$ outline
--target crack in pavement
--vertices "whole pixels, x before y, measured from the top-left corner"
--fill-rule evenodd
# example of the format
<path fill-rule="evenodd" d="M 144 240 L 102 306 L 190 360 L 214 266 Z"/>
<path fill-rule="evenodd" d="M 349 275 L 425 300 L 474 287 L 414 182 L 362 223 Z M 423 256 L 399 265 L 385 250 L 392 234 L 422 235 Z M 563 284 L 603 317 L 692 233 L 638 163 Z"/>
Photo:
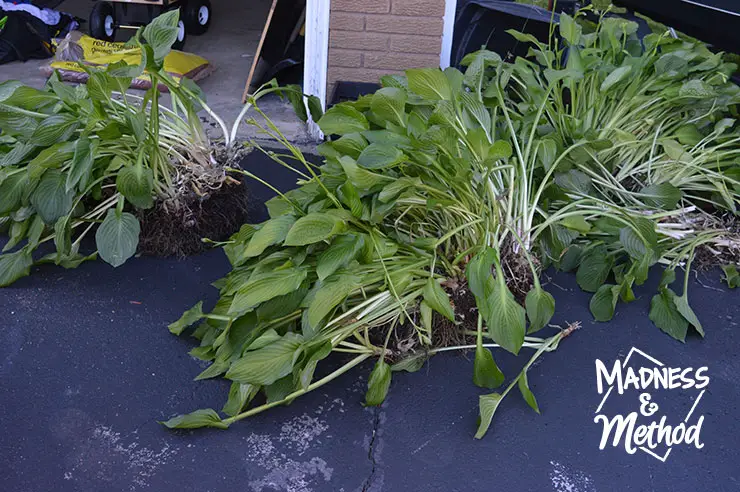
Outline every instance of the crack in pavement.
<path fill-rule="evenodd" d="M 366 492 L 370 491 L 373 484 L 373 480 L 376 472 L 377 462 L 375 458 L 376 441 L 378 437 L 378 433 L 380 422 L 380 408 L 373 408 L 374 415 L 373 422 L 373 428 L 368 451 L 368 458 L 373 466 L 368 477 L 363 484 L 361 491 Z"/>

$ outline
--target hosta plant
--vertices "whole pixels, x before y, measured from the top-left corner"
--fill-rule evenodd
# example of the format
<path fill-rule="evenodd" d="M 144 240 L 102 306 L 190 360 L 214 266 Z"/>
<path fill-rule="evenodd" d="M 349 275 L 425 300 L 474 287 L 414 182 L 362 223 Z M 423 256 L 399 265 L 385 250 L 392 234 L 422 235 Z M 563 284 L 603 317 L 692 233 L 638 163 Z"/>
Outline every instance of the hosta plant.
<path fill-rule="evenodd" d="M 166 215 L 159 223 L 173 223 L 196 214 L 198 206 L 230 180 L 222 164 L 215 160 L 213 150 L 196 112 L 206 107 L 195 86 L 186 82 L 179 84 L 162 70 L 162 61 L 176 38 L 178 11 L 170 11 L 140 30 L 130 43 L 140 48 L 142 54 L 140 66 L 116 64 L 103 69 L 88 67 L 89 79 L 85 85 L 69 86 L 53 76 L 44 89 L 38 90 L 11 80 L 0 84 L 0 223 L 11 236 L 0 255 L 0 288 L 28 274 L 32 265 L 47 262 L 70 268 L 97 256 L 114 266 L 120 266 L 137 251 L 141 229 L 140 218 Z M 153 88 L 141 96 L 126 92 L 132 78 L 145 72 L 151 78 Z M 158 85 L 168 87 L 172 100 L 171 109 L 159 103 Z M 84 237 L 94 233 L 97 252 L 80 253 Z M 34 256 L 34 252 L 45 242 L 53 243 L 55 252 Z"/>
<path fill-rule="evenodd" d="M 545 44 L 526 34 L 511 32 L 522 42 L 532 42 L 531 59 L 505 62 L 494 52 L 480 51 L 465 57 L 465 70 L 412 69 L 403 76 L 384 77 L 379 92 L 331 107 L 317 123 L 330 138 L 318 148 L 324 164 L 314 165 L 284 139 L 289 153 L 270 157 L 296 172 L 299 187 L 268 201 L 269 221 L 244 227 L 222 246 L 233 267 L 229 275 L 215 283 L 221 297 L 211 311 L 199 303 L 169 327 L 176 335 L 188 331 L 201 342 L 190 354 L 211 363 L 198 379 L 222 376 L 233 382 L 221 416 L 210 408 L 165 421 L 171 428 L 226 427 L 239 420 L 284 403 L 326 383 L 369 358 L 378 358 L 369 378 L 366 404 L 381 404 L 396 370 L 417 371 L 433 353 L 463 348 L 475 349 L 473 383 L 494 390 L 506 381 L 490 349 L 534 352 L 503 391 L 480 396 L 478 438 L 484 435 L 499 404 L 515 387 L 532 409 L 539 410 L 526 373 L 536 358 L 556 347 L 577 325 L 535 337 L 540 330 L 548 330 L 556 305 L 538 277 L 546 265 L 576 272 L 579 285 L 593 295 L 589 305 L 596 320 L 610 320 L 619 300 L 630 302 L 654 265 L 667 266 L 649 315 L 658 327 L 682 340 L 690 325 L 703 335 L 702 325 L 688 304 L 688 267 L 699 250 L 720 261 L 732 260 L 738 249 L 738 231 L 724 224 L 738 202 L 738 133 L 732 120 L 739 91 L 726 78 L 730 67 L 704 48 L 658 36 L 637 40 L 633 23 L 606 18 L 589 34 L 573 18 L 562 16 L 558 37 Z M 331 352 L 352 354 L 346 363 L 329 374 L 316 369 Z M 680 294 L 669 287 L 681 266 L 686 273 Z"/>

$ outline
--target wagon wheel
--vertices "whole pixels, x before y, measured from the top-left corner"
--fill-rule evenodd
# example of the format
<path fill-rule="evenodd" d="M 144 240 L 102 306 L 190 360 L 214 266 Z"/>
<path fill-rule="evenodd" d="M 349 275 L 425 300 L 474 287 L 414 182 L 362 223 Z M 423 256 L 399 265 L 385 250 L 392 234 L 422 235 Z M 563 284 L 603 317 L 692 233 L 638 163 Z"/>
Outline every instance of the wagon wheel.
<path fill-rule="evenodd" d="M 89 20 L 90 24 L 90 34 L 95 38 L 107 41 L 114 41 L 117 29 L 114 6 L 108 2 L 98 2 L 91 11 Z"/>
<path fill-rule="evenodd" d="M 204 34 L 208 29 L 210 25 L 212 14 L 211 5 L 209 0 L 187 0 L 182 10 L 182 18 L 185 22 L 185 26 L 189 34 L 198 35 Z"/>

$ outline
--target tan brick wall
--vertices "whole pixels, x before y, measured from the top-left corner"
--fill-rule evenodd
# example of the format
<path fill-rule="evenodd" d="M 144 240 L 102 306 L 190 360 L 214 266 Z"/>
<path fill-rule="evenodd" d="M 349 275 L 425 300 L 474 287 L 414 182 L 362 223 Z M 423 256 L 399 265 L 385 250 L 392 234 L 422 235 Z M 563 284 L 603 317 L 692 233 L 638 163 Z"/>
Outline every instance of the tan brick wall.
<path fill-rule="evenodd" d="M 331 0 L 331 8 L 327 96 L 332 97 L 335 81 L 377 82 L 382 75 L 393 73 L 401 73 L 404 69 L 439 65 L 445 0 Z"/>

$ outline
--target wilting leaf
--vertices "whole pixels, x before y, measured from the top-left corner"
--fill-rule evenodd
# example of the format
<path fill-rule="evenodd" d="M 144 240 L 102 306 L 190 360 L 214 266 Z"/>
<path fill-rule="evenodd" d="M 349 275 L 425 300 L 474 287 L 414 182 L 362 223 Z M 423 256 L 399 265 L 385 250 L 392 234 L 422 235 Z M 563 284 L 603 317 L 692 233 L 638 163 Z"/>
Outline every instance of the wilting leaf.
<path fill-rule="evenodd" d="M 128 213 L 117 214 L 115 210 L 108 210 L 106 217 L 96 232 L 96 244 L 101 258 L 115 268 L 123 264 L 131 257 L 135 254 L 139 242 L 140 226 L 136 217 Z"/>
<path fill-rule="evenodd" d="M 486 300 L 487 309 L 482 313 L 486 316 L 486 322 L 490 338 L 507 350 L 517 355 L 523 343 L 526 330 L 526 319 L 525 310 L 516 300 L 500 274 L 493 285 L 493 290 Z"/>
<path fill-rule="evenodd" d="M 528 384 L 527 372 L 524 370 L 518 379 L 518 387 L 523 397 L 529 406 L 539 414 L 540 412 L 537 402 L 534 395 L 531 391 Z"/>
<path fill-rule="evenodd" d="M 212 409 L 200 409 L 188 414 L 180 415 L 160 423 L 171 429 L 189 429 L 205 427 L 211 427 L 223 429 L 227 429 L 228 425 L 222 421 L 218 414 Z"/>
<path fill-rule="evenodd" d="M 369 377 L 368 384 L 368 388 L 365 399 L 365 405 L 370 406 L 380 406 L 386 398 L 391 381 L 391 368 L 381 357 L 377 362 Z"/>
<path fill-rule="evenodd" d="M 479 416 L 480 422 L 475 437 L 477 439 L 481 439 L 485 435 L 489 428 L 493 417 L 502 399 L 501 394 L 496 393 L 485 395 L 481 395 L 479 398 Z"/>
<path fill-rule="evenodd" d="M 203 302 L 201 301 L 188 310 L 175 322 L 171 323 L 168 327 L 170 332 L 176 335 L 180 335 L 184 329 L 192 325 L 203 318 L 203 312 L 202 310 Z"/>
<path fill-rule="evenodd" d="M 728 265 L 724 265 L 721 267 L 725 275 L 723 279 L 731 289 L 740 286 L 740 276 L 735 265 L 730 264 Z"/>
<path fill-rule="evenodd" d="M 223 408 L 222 407 L 222 412 L 230 416 L 238 415 L 244 408 L 259 392 L 259 386 L 248 384 L 233 382 L 230 388 L 228 399 Z"/>
<path fill-rule="evenodd" d="M 0 254 L 0 287 L 6 287 L 23 277 L 28 276 L 33 262 L 31 250 L 27 248 L 22 249 L 13 253 Z"/>
<path fill-rule="evenodd" d="M 675 294 L 670 288 L 661 288 L 659 293 L 652 298 L 649 316 L 650 320 L 659 328 L 677 340 L 684 342 L 688 329 L 688 322 L 677 309 L 675 302 Z"/>
<path fill-rule="evenodd" d="M 604 284 L 599 287 L 595 294 L 591 298 L 589 306 L 590 310 L 596 321 L 606 322 L 612 319 L 619 296 L 621 286 L 610 284 Z"/>
<path fill-rule="evenodd" d="M 282 378 L 292 373 L 294 364 L 302 350 L 303 336 L 289 332 L 278 340 L 258 350 L 247 352 L 243 357 L 232 363 L 225 377 L 237 382 L 262 386 L 269 385 Z"/>
<path fill-rule="evenodd" d="M 430 277 L 424 287 L 423 292 L 424 301 L 433 309 L 454 323 L 454 312 L 449 298 L 447 294 L 437 281 L 434 278 Z"/>
<path fill-rule="evenodd" d="M 529 318 L 530 324 L 527 332 L 532 333 L 544 328 L 550 321 L 554 314 L 555 306 L 555 301 L 552 295 L 541 288 L 536 287 L 529 291 L 525 299 L 525 305 L 527 317 Z"/>
<path fill-rule="evenodd" d="M 497 365 L 490 350 L 482 346 L 482 344 L 478 342 L 475 353 L 473 379 L 475 385 L 483 388 L 492 389 L 499 387 L 504 381 L 504 375 Z"/>
<path fill-rule="evenodd" d="M 677 310 L 697 331 L 703 338 L 705 334 L 702 326 L 693 310 L 689 305 L 686 294 L 681 296 L 674 296 L 673 301 Z"/>
<path fill-rule="evenodd" d="M 493 282 L 492 267 L 494 262 L 497 257 L 497 251 L 489 247 L 475 255 L 470 261 L 466 268 L 466 276 L 470 290 L 477 299 L 485 300 L 493 289 Z"/>
<path fill-rule="evenodd" d="M 428 358 L 427 354 L 423 352 L 420 352 L 405 358 L 395 363 L 391 367 L 391 371 L 396 372 L 400 371 L 404 371 L 412 373 L 417 371 L 421 369 L 427 360 Z"/>

